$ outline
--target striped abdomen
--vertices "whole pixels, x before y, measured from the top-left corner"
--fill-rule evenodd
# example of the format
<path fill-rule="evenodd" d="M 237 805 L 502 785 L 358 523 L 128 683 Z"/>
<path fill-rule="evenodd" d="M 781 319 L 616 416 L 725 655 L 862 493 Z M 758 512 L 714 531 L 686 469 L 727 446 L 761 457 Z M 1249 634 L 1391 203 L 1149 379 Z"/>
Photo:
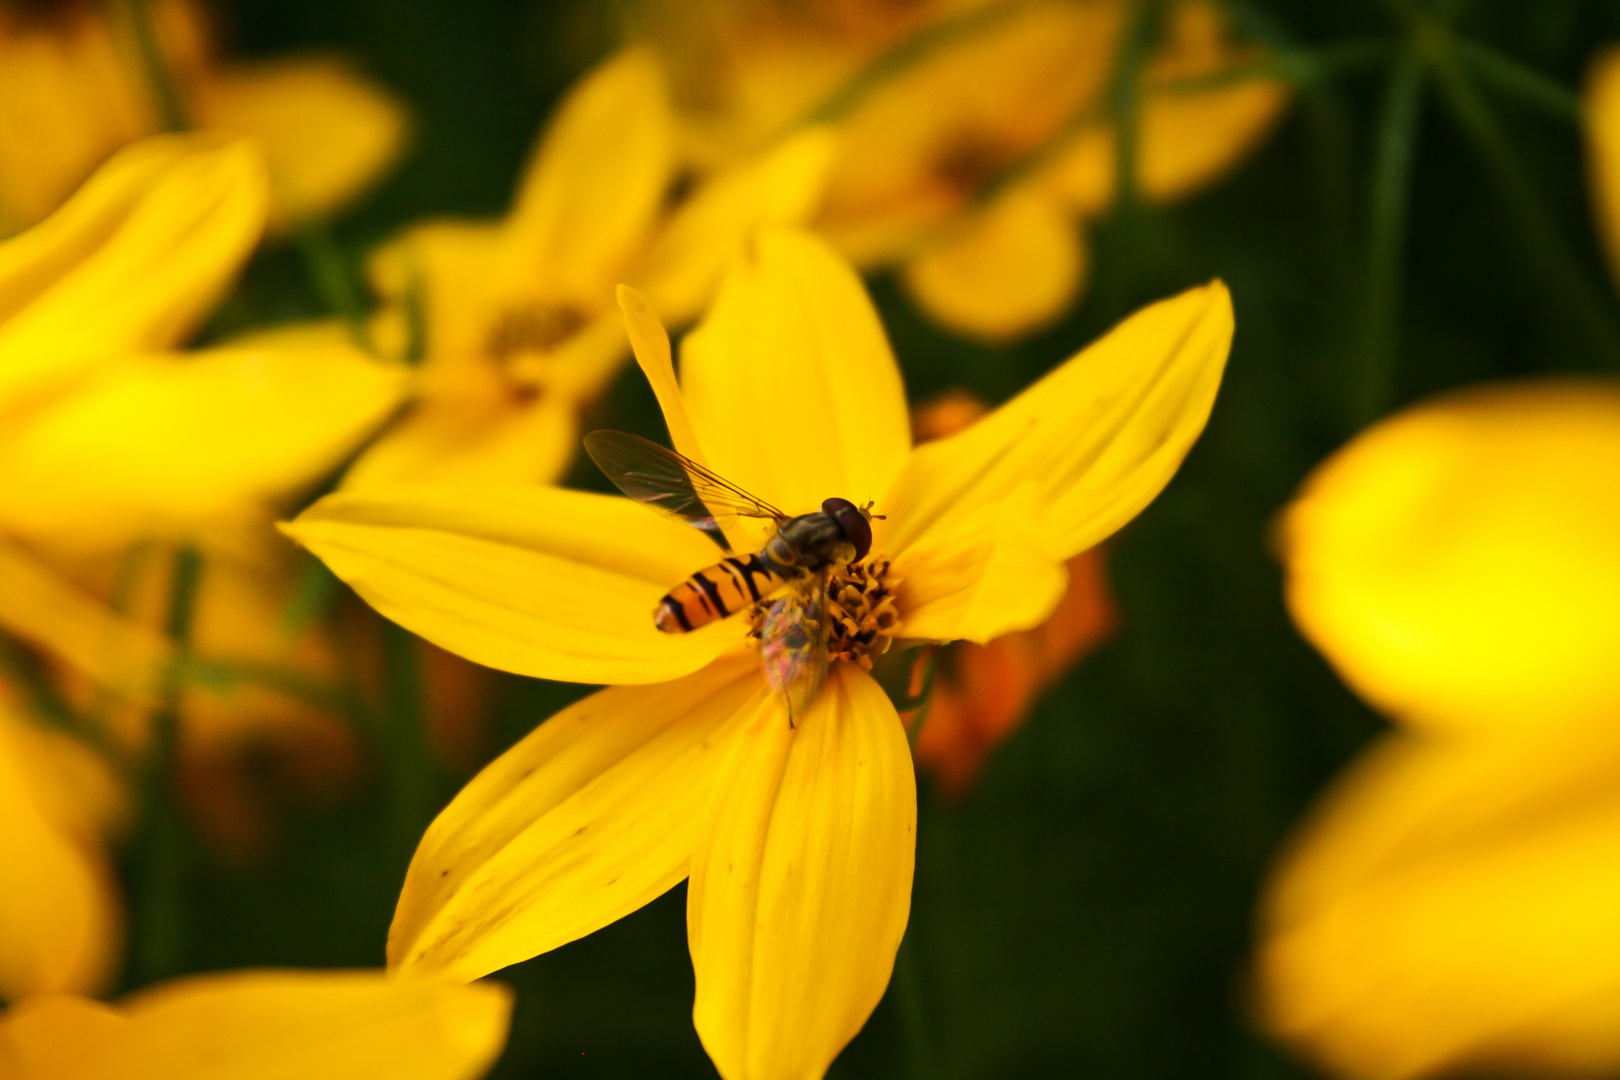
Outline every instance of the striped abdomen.
<path fill-rule="evenodd" d="M 666 594 L 655 610 L 655 622 L 660 631 L 682 633 L 708 624 L 756 604 L 786 583 L 787 579 L 773 570 L 760 553 L 744 558 L 730 557 L 694 574 Z"/>

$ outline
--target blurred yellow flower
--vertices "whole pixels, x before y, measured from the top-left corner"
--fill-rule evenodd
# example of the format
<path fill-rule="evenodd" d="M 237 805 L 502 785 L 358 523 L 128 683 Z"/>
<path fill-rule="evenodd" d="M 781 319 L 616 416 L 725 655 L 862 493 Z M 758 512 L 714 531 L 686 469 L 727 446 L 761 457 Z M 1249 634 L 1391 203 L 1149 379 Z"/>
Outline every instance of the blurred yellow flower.
<path fill-rule="evenodd" d="M 112 686 L 135 689 L 119 675 L 150 679 L 151 639 L 52 576 L 41 559 L 71 561 L 121 552 L 137 540 L 195 541 L 203 535 L 263 525 L 277 501 L 327 471 L 394 408 L 403 390 L 403 375 L 341 343 L 314 346 L 290 339 L 249 341 L 188 354 L 171 352 L 207 313 L 258 240 L 266 214 L 265 166 L 249 144 L 203 136 L 163 136 L 119 152 L 63 209 L 36 227 L 0 244 L 0 577 L 0 626 Z"/>
<path fill-rule="evenodd" d="M 341 493 L 322 500 L 286 528 L 382 613 L 446 648 L 493 667 L 546 678 L 615 684 L 552 718 L 474 779 L 430 827 L 411 866 L 389 937 L 393 969 L 473 978 L 564 944 L 631 912 L 689 876 L 689 937 L 697 979 L 695 1026 L 725 1078 L 818 1077 L 864 1022 L 885 989 L 909 910 L 916 804 L 910 752 L 893 705 L 859 663 L 836 662 L 824 692 L 793 727 L 735 620 L 676 636 L 655 630 L 651 613 L 662 592 L 716 557 L 703 534 L 653 516 L 627 499 L 559 489 L 411 484 Z M 1044 620 L 1064 591 L 1063 561 L 1122 526 L 1160 491 L 1202 428 L 1214 399 L 1233 329 L 1229 297 L 1219 282 L 1146 309 L 971 428 L 913 450 L 900 373 L 857 275 L 821 242 L 801 232 L 766 230 L 729 269 L 713 309 L 686 340 L 678 385 L 666 335 L 643 297 L 622 293 L 631 338 L 678 449 L 775 504 L 801 512 L 831 495 L 877 502 L 872 553 L 858 571 L 890 591 L 904 639 L 985 641 Z M 764 533 L 734 536 L 738 548 L 758 549 Z"/>
<path fill-rule="evenodd" d="M 1474 389 L 1401 414 L 1370 429 L 1313 474 L 1282 522 L 1289 606 L 1303 632 L 1357 692 L 1407 726 L 1471 733 L 1555 725 L 1569 718 L 1620 715 L 1620 508 L 1620 388 L 1604 383 L 1573 381 Z"/>
<path fill-rule="evenodd" d="M 696 153 L 704 160 L 724 160 L 810 114 L 907 35 L 936 35 L 939 41 L 870 86 L 837 124 L 842 138 L 823 209 L 814 226 L 861 267 L 898 266 L 911 294 L 935 319 L 967 335 L 991 339 L 1013 337 L 1060 316 L 1084 286 L 1088 268 L 1081 221 L 1107 209 L 1115 194 L 1114 130 L 1106 101 L 1134 6 L 1127 0 L 949 0 L 903 6 L 867 1 L 824 0 L 808 6 L 745 2 L 708 5 L 709 20 L 692 20 L 684 3 L 665 21 L 651 23 L 683 78 L 683 114 Z M 1220 10 L 1207 0 L 1178 0 L 1167 11 L 1163 35 L 1142 70 L 1136 183 L 1154 201 L 1177 198 L 1223 173 L 1264 136 L 1287 103 L 1284 84 L 1256 68 L 1224 82 L 1204 77 L 1240 71 L 1264 58 L 1256 48 L 1229 43 Z M 976 19 L 977 25 L 958 33 L 941 33 L 953 20 Z M 650 2 L 649 20 L 671 15 Z M 683 33 L 673 20 L 697 25 Z"/>
<path fill-rule="evenodd" d="M 7 870 L 0 891 L 0 1001 L 14 1001 L 32 994 L 100 990 L 111 976 L 120 931 L 121 907 L 103 837 L 120 808 L 119 782 L 98 758 L 74 739 L 21 718 L 12 702 L 0 700 L 0 850 L 5 852 Z"/>
<path fill-rule="evenodd" d="M 1606 246 L 1616 277 L 1620 280 L 1620 49 L 1610 47 L 1599 54 L 1592 64 L 1586 88 L 1584 116 L 1592 196 L 1599 221 L 1600 239 Z"/>
<path fill-rule="evenodd" d="M 406 136 L 406 111 L 389 94 L 332 56 L 304 56 L 244 64 L 221 64 L 201 11 L 189 0 L 152 0 L 148 16 L 170 87 L 154 85 L 134 21 L 142 5 L 96 0 L 60 5 L 9 5 L 0 11 L 0 236 L 42 220 L 117 149 L 161 131 L 172 121 L 256 138 L 268 159 L 274 191 L 273 221 L 279 225 L 331 213 L 366 188 L 396 157 Z M 181 117 L 164 117 L 164 95 L 173 91 Z"/>
<path fill-rule="evenodd" d="M 1313 1058 L 1348 1076 L 1393 1080 L 1475 1069 L 1576 1076 L 1610 1075 L 1620 1064 L 1620 939 L 1611 913 L 1620 905 L 1620 745 L 1614 725 L 1620 711 L 1620 382 L 1572 379 L 1474 389 L 1407 411 L 1364 433 L 1314 474 L 1282 522 L 1290 607 L 1303 631 L 1356 689 L 1403 725 L 1343 776 L 1281 861 L 1262 909 L 1258 982 L 1264 1023 Z"/>
<path fill-rule="evenodd" d="M 187 977 L 145 989 L 114 1008 L 79 997 L 48 995 L 26 1000 L 0 1015 L 0 1075 L 15 1080 L 340 1080 L 471 1080 L 484 1074 L 504 1046 L 511 995 L 499 984 L 458 985 L 429 980 L 397 980 L 369 971 L 254 971 Z"/>
<path fill-rule="evenodd" d="M 629 351 L 613 296 L 615 283 L 627 280 L 643 291 L 663 318 L 683 324 L 701 313 L 727 260 L 753 228 L 763 224 L 799 222 L 816 204 L 832 146 L 826 132 L 807 132 L 701 184 L 674 206 L 669 202 L 679 165 L 663 74 L 649 52 L 633 49 L 614 57 L 583 79 L 559 108 L 532 156 L 510 214 L 500 223 L 437 221 L 417 225 L 373 259 L 373 279 L 386 304 L 376 336 L 398 352 L 418 321 L 423 329 L 420 397 L 412 412 L 359 460 L 344 480 L 348 487 L 398 480 L 549 481 L 559 477 L 578 449 L 577 413 L 617 371 Z"/>

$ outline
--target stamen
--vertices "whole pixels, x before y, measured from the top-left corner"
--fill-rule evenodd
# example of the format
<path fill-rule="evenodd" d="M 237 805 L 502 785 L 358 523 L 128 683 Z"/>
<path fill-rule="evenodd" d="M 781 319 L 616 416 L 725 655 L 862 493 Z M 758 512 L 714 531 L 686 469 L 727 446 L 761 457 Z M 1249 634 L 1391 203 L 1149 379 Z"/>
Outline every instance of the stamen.
<path fill-rule="evenodd" d="M 833 571 L 828 587 L 828 609 L 830 620 L 829 652 L 832 657 L 856 663 L 866 670 L 871 670 L 873 656 L 886 653 L 901 628 L 893 590 L 900 580 L 888 578 L 889 560 L 870 560 L 865 562 L 838 568 Z"/>

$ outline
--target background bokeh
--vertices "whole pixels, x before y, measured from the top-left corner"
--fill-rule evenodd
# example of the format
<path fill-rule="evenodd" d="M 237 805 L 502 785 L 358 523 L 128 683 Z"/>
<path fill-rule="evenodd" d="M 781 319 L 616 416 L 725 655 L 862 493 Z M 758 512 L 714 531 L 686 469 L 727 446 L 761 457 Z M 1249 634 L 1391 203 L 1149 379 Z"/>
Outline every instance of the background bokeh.
<path fill-rule="evenodd" d="M 888 997 L 830 1074 L 836 1077 L 1277 1078 L 1310 1074 L 1255 1032 L 1247 1017 L 1246 978 L 1255 897 L 1270 856 L 1311 797 L 1382 725 L 1291 628 L 1269 539 L 1275 515 L 1311 468 L 1369 420 L 1436 390 L 1505 375 L 1620 369 L 1620 316 L 1594 228 L 1575 99 L 1595 50 L 1620 38 L 1620 6 L 1605 0 L 1452 0 L 1459 31 L 1561 87 L 1571 107 L 1502 85 L 1486 89 L 1487 130 L 1429 83 L 1405 131 L 1388 121 L 1389 88 L 1412 14 L 1395 1 L 1256 0 L 1228 5 L 1249 36 L 1321 62 L 1272 136 L 1222 181 L 1173 206 L 1122 205 L 1093 223 L 1093 287 L 1060 323 L 1012 346 L 970 345 L 931 326 L 886 276 L 871 282 L 915 401 L 956 386 L 998 403 L 1141 304 L 1219 275 L 1232 288 L 1238 327 L 1228 374 L 1208 429 L 1168 491 L 1106 547 L 1119 624 L 1113 636 L 1049 691 L 964 795 L 948 797 L 924 779 L 913 917 Z M 402 166 L 332 229 L 349 260 L 423 214 L 501 214 L 541 121 L 568 83 L 616 46 L 625 11 L 584 0 L 233 0 L 216 6 L 234 53 L 250 57 L 326 46 L 346 51 L 411 105 L 416 137 Z M 490 730 L 452 765 L 420 755 L 419 790 L 400 792 L 391 745 L 359 783 L 311 801 L 265 760 L 264 790 L 280 793 L 275 838 L 251 859 L 230 859 L 200 845 L 185 859 L 183 970 L 275 965 L 376 965 L 405 865 L 423 824 L 477 765 L 584 690 L 502 675 L 493 677 Z M 503 973 L 519 992 L 511 1037 L 496 1077 L 713 1076 L 693 1029 L 682 888 L 593 936 Z M 328 312 L 297 247 L 263 250 L 209 333 Z M 587 424 L 655 430 L 653 401 L 633 369 L 623 374 Z M 587 463 L 569 481 L 600 488 Z"/>

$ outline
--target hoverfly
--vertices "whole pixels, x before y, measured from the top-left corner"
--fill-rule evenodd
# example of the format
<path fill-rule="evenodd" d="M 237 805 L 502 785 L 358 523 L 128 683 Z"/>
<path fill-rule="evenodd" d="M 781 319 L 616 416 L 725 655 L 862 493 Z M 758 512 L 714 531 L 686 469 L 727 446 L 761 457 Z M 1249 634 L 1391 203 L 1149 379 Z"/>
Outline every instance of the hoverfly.
<path fill-rule="evenodd" d="M 668 633 L 685 633 L 769 600 L 759 627 L 760 649 L 768 683 L 787 700 L 790 722 L 812 703 L 826 680 L 829 664 L 828 579 L 833 568 L 864 560 L 873 542 L 869 512 L 842 498 L 828 498 L 818 511 L 792 517 L 681 454 L 633 434 L 605 429 L 585 436 L 585 449 L 606 476 L 629 498 L 706 532 L 728 553 L 733 552 L 722 530 L 738 516 L 773 520 L 777 529 L 761 550 L 743 558 L 733 554 L 677 583 L 661 600 L 652 614 L 657 628 Z"/>

